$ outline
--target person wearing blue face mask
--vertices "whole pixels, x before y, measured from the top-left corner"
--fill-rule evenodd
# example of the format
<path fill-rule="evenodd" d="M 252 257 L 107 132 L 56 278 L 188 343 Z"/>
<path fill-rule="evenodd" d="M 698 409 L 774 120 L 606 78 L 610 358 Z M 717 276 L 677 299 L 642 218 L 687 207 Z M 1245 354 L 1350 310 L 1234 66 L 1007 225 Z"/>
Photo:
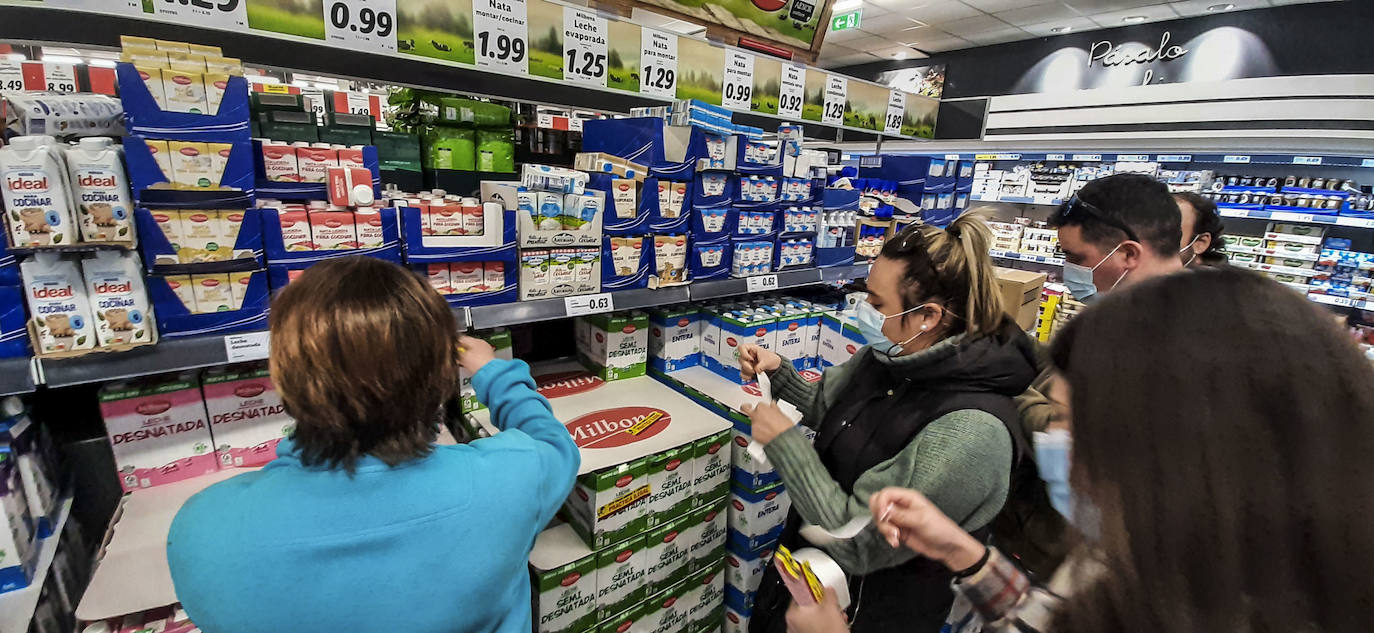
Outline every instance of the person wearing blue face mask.
<path fill-rule="evenodd" d="M 790 363 L 773 352 L 753 346 L 740 346 L 741 370 L 747 376 L 768 373 L 774 395 L 795 405 L 803 414 L 802 423 L 819 431 L 814 446 L 774 403 L 748 408 L 754 440 L 762 445 L 786 486 L 793 506 L 779 542 L 793 549 L 807 546 L 802 529 L 807 523 L 832 531 L 867 513 L 868 496 L 889 485 L 921 490 L 978 539 L 986 539 L 989 524 L 1006 503 L 1014 466 L 1029 463 L 1029 446 L 1022 440 L 1014 397 L 1023 393 L 1036 373 L 1032 343 L 1005 312 L 989 255 L 991 231 L 978 215 L 964 215 L 943 230 L 932 226 L 909 227 L 889 238 L 867 277 L 868 299 L 858 305 L 855 319 L 868 344 L 843 364 L 826 369 L 818 385 L 802 379 Z M 939 632 L 953 600 L 950 570 L 909 550 L 892 550 L 875 530 L 866 529 L 853 538 L 819 544 L 851 576 L 850 595 L 861 596 L 850 614 L 855 631 L 921 633 Z M 789 594 L 771 565 L 761 582 L 749 629 L 754 633 L 781 633 Z"/>

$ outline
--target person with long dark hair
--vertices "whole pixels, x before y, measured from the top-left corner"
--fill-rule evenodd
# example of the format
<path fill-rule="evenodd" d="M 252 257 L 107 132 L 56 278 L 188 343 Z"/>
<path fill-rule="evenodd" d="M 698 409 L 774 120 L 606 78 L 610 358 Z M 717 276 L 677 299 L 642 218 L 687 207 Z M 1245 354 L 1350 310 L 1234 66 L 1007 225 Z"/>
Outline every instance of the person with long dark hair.
<path fill-rule="evenodd" d="M 1374 602 L 1374 534 L 1366 526 L 1374 507 L 1374 369 L 1333 319 L 1300 295 L 1251 272 L 1224 267 L 1156 278 L 1106 297 L 1069 325 L 1053 344 L 1053 361 L 1066 379 L 1073 440 L 1071 480 L 1075 504 L 1074 518 L 1086 540 L 1047 588 L 1034 587 L 1004 555 L 969 536 L 932 501 L 917 491 L 892 488 L 874 495 L 869 506 L 888 541 L 962 571 L 955 587 L 977 607 L 986 631 L 1029 633 L 1288 632 L 1353 633 L 1367 631 Z M 788 616 L 794 633 L 844 632 L 844 619 L 829 597 L 823 606 L 794 609 Z"/>
<path fill-rule="evenodd" d="M 1200 265 L 1212 266 L 1223 265 L 1228 262 L 1224 247 L 1223 232 L 1224 228 L 1217 204 L 1213 201 L 1191 191 L 1173 194 L 1181 213 L 1182 243 L 1179 251 L 1185 267 Z"/>

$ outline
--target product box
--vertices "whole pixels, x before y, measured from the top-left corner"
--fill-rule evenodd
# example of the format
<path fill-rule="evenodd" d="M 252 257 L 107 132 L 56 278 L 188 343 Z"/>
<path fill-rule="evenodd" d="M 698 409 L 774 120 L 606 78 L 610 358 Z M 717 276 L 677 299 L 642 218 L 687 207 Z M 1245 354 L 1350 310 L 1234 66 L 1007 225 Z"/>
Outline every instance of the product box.
<path fill-rule="evenodd" d="M 126 492 L 187 479 L 217 470 L 217 462 L 206 417 L 206 410 L 199 386 L 193 374 L 182 374 L 146 382 L 112 382 L 103 386 L 99 394 L 101 412 L 107 428 L 121 485 Z"/>
<path fill-rule="evenodd" d="M 536 539 L 529 558 L 532 583 L 532 613 L 535 633 L 580 633 L 595 624 L 597 587 L 596 556 L 583 542 L 567 523 L 544 530 Z"/>
<path fill-rule="evenodd" d="M 657 593 L 646 600 L 643 613 L 639 621 L 645 625 L 642 629 L 648 633 L 677 633 L 685 630 L 689 622 L 689 611 L 687 603 L 681 599 L 689 588 L 690 577 L 685 579 Z"/>
<path fill-rule="evenodd" d="M 742 384 L 746 382 L 739 368 L 739 349 L 741 345 L 752 344 L 770 350 L 775 347 L 777 322 L 776 317 L 758 313 L 738 311 L 720 314 L 717 320 L 720 331 L 720 342 L 715 363 L 707 365 L 715 372 L 729 379 Z"/>
<path fill-rule="evenodd" d="M 275 459 L 277 443 L 292 433 L 295 423 L 286 413 L 280 396 L 273 386 L 265 363 L 236 367 L 228 366 L 209 369 L 202 375 L 201 386 L 216 452 L 221 467 L 256 467 Z"/>
<path fill-rule="evenodd" d="M 808 311 L 796 310 L 785 310 L 777 318 L 775 329 L 775 343 L 772 349 L 783 358 L 790 361 L 797 370 L 813 368 L 818 362 L 812 350 L 812 341 L 819 341 L 819 316 Z"/>
<path fill-rule="evenodd" d="M 731 463 L 731 431 L 726 429 L 699 440 L 694 445 L 695 458 L 693 468 L 694 475 L 693 486 L 693 497 L 697 506 L 701 505 L 724 495 L 729 487 Z"/>
<path fill-rule="evenodd" d="M 748 633 L 749 629 L 749 620 L 752 614 L 751 610 L 739 611 L 727 604 L 725 611 L 725 620 L 723 633 Z"/>
<path fill-rule="evenodd" d="M 740 548 L 737 543 L 732 542 L 727 545 L 725 563 L 726 585 L 726 605 L 743 610 L 752 609 L 754 598 L 765 572 L 772 560 L 773 548 L 776 544 L 771 543 L 757 549 Z"/>
<path fill-rule="evenodd" d="M 687 542 L 689 565 L 694 571 L 721 559 L 724 553 L 727 537 L 726 497 L 722 496 L 707 502 L 690 513 L 691 520 L 685 527 L 682 538 Z"/>
<path fill-rule="evenodd" d="M 650 365 L 659 371 L 669 372 L 701 364 L 700 315 L 696 307 L 688 305 L 653 309 L 649 311 L 649 330 L 648 351 Z"/>
<path fill-rule="evenodd" d="M 686 604 L 689 622 L 688 631 L 699 631 L 708 626 L 720 627 L 723 615 L 724 605 L 725 573 L 722 562 L 717 558 L 713 564 L 709 565 L 694 573 L 689 579 L 681 601 Z"/>
<path fill-rule="evenodd" d="M 480 338 L 493 346 L 495 358 L 513 360 L 513 341 L 510 330 L 506 328 L 497 328 L 487 331 L 470 333 L 473 337 Z M 461 408 L 464 413 L 485 408 L 485 404 L 478 401 L 472 383 L 472 376 L 460 369 L 460 382 Z"/>
<path fill-rule="evenodd" d="M 995 267 L 995 271 L 1004 310 L 1012 317 L 1023 331 L 1033 329 L 1038 315 L 1040 299 L 1047 276 L 1045 273 Z"/>
<path fill-rule="evenodd" d="M 647 513 L 647 526 L 652 528 L 675 519 L 694 506 L 693 492 L 695 457 L 695 445 L 690 443 L 656 454 L 649 458 L 648 469 L 650 492 Z"/>
<path fill-rule="evenodd" d="M 638 311 L 598 314 L 580 318 L 588 329 L 587 339 L 579 342 L 579 354 L 592 370 L 604 380 L 616 380 L 645 375 L 647 367 L 648 355 L 649 319 L 646 313 Z"/>
<path fill-rule="evenodd" d="M 850 315 L 843 314 L 822 313 L 820 319 L 819 359 L 821 368 L 841 364 L 849 360 L 866 342 Z"/>
<path fill-rule="evenodd" d="M 594 628 L 591 633 L 647 633 L 641 619 L 644 613 L 644 604 L 640 603 L 633 606 L 620 613 L 605 619 Z"/>
<path fill-rule="evenodd" d="M 580 475 L 565 505 L 571 523 L 580 536 L 592 547 L 600 549 L 644 531 L 647 519 L 648 498 L 650 491 L 647 474 L 648 458 L 641 458 L 634 461 L 599 471 Z"/>
<path fill-rule="evenodd" d="M 731 487 L 728 512 L 729 539 L 737 548 L 748 549 L 756 549 L 777 539 L 780 535 L 790 507 L 790 500 L 783 485 L 779 482 L 757 490 Z"/>
<path fill-rule="evenodd" d="M 748 447 L 752 439 L 749 432 L 737 428 L 732 430 L 732 479 L 741 485 L 752 488 L 762 487 L 779 481 L 780 477 L 770 462 L 757 460 L 749 453 Z"/>
<path fill-rule="evenodd" d="M 687 577 L 691 569 L 690 544 L 684 535 L 693 524 L 695 519 L 690 512 L 680 517 L 666 522 L 647 532 L 645 550 L 647 572 L 645 580 L 649 593 L 655 593 L 676 583 Z"/>
<path fill-rule="evenodd" d="M 0 451 L 0 593 L 21 588 L 28 585 L 37 559 L 33 517 L 29 513 L 18 467 L 11 454 Z"/>
<path fill-rule="evenodd" d="M 645 534 L 639 534 L 598 552 L 596 558 L 597 607 L 596 614 L 597 621 L 602 621 L 623 612 L 641 602 L 647 595 L 646 577 L 648 568 L 645 547 Z"/>

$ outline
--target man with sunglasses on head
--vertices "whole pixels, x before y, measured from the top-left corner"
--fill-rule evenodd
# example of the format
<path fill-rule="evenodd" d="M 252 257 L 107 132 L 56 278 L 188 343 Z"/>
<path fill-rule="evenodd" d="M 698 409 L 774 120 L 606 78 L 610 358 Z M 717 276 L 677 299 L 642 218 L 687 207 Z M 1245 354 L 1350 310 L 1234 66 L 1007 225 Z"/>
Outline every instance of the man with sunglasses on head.
<path fill-rule="evenodd" d="M 1058 229 L 1059 244 L 1065 255 L 1063 279 L 1075 299 L 1088 304 L 1115 287 L 1182 270 L 1182 265 L 1178 255 L 1181 238 L 1181 217 L 1179 207 L 1165 184 L 1143 174 L 1119 174 L 1092 181 L 1050 216 L 1049 225 Z"/>

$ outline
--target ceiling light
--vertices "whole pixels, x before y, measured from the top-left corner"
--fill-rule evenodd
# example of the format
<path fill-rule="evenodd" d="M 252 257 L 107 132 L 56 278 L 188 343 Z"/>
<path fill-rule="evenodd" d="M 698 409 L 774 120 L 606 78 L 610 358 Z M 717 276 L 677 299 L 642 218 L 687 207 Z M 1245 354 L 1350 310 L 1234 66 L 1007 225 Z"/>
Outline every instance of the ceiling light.
<path fill-rule="evenodd" d="M 902 51 L 900 52 L 893 53 L 892 58 L 900 60 L 905 59 L 909 56 L 907 52 Z"/>
<path fill-rule="evenodd" d="M 841 0 L 832 6 L 832 14 L 844 12 L 860 8 L 862 5 L 862 0 Z"/>
<path fill-rule="evenodd" d="M 1207 12 L 1218 12 L 1227 11 L 1232 9 L 1236 6 L 1231 3 L 1223 3 L 1212 5 L 1207 7 Z"/>
<path fill-rule="evenodd" d="M 1124 23 L 1141 23 L 1147 20 L 1147 16 L 1137 15 L 1125 17 L 1123 20 Z"/>
<path fill-rule="evenodd" d="M 1060 26 L 1058 27 L 1054 27 L 1050 29 L 1050 33 L 1067 33 L 1072 30 L 1072 26 Z"/>
<path fill-rule="evenodd" d="M 65 56 L 61 55 L 49 55 L 45 54 L 42 59 L 48 62 L 68 64 L 83 64 L 85 61 L 78 57 Z"/>

